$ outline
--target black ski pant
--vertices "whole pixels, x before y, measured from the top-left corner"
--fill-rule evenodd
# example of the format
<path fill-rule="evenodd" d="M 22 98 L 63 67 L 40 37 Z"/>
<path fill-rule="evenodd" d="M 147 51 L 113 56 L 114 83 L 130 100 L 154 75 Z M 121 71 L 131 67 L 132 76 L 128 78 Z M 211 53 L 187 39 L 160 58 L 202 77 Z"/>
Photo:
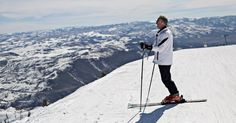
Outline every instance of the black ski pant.
<path fill-rule="evenodd" d="M 171 96 L 172 95 L 179 93 L 177 88 L 174 82 L 173 80 L 172 82 L 171 75 L 170 71 L 171 65 L 159 65 L 159 68 L 161 76 L 162 81 L 167 88 Z"/>

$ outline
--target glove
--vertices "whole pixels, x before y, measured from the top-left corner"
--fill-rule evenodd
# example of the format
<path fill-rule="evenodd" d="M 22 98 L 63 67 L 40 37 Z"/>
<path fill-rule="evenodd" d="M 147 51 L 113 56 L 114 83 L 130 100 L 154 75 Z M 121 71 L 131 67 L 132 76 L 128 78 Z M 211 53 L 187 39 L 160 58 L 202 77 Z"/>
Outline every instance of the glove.
<path fill-rule="evenodd" d="M 145 49 L 152 50 L 152 45 L 149 45 L 143 42 L 142 43 L 141 41 L 140 46 L 141 49 Z"/>
<path fill-rule="evenodd" d="M 143 42 L 140 43 L 140 48 L 143 49 L 145 49 L 145 43 Z"/>

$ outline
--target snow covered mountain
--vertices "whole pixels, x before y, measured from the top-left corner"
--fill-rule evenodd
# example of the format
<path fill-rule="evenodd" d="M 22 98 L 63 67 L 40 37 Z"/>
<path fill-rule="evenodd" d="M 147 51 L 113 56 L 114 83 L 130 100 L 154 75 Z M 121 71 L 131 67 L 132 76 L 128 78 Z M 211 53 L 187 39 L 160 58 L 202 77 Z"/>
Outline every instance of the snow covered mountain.
<path fill-rule="evenodd" d="M 141 123 L 204 123 L 232 123 L 236 122 L 236 103 L 232 103 L 236 101 L 235 93 L 236 95 L 236 78 L 235 73 L 236 59 L 235 55 L 236 51 L 236 45 L 228 46 L 211 48 L 193 49 L 181 50 L 174 52 L 174 64 L 172 67 L 172 77 L 179 89 L 186 99 L 195 99 L 208 98 L 207 102 L 202 103 L 184 104 L 148 107 L 143 114 L 138 115 L 139 108 L 135 109 L 127 109 L 127 103 L 139 103 L 140 76 L 141 60 L 135 61 L 127 64 L 117 69 L 106 76 L 87 85 L 80 88 L 76 91 L 68 96 L 44 108 L 38 107 L 31 111 L 31 116 L 15 122 L 17 123 L 63 123 L 67 122 L 74 123 L 123 123 L 127 122 L 134 123 L 134 122 Z M 166 96 L 169 93 L 161 82 L 158 68 L 156 69 L 154 75 L 153 83 L 150 95 L 149 102 L 158 102 Z M 152 68 L 152 60 L 145 60 L 144 69 L 144 97 L 146 96 Z"/>
<path fill-rule="evenodd" d="M 82 27 L 78 28 L 74 27 L 43 31 L 26 32 L 10 34 L 0 34 L 0 108 L 5 108 L 11 106 L 18 108 L 34 107 L 42 104 L 43 100 L 47 100 L 51 103 L 56 101 L 71 93 L 82 86 L 102 77 L 116 68 L 128 62 L 136 60 L 140 58 L 140 50 L 138 47 L 138 43 L 142 41 L 151 42 L 155 39 L 156 27 L 154 22 L 133 22 L 132 23 L 128 23 L 109 25 L 94 27 Z M 174 33 L 175 37 L 175 49 L 209 46 L 213 46 L 225 44 L 225 40 L 224 35 L 226 35 L 226 40 L 228 44 L 236 44 L 236 16 L 226 16 L 224 17 L 218 17 L 194 19 L 185 18 L 172 20 L 170 22 L 170 26 Z"/>

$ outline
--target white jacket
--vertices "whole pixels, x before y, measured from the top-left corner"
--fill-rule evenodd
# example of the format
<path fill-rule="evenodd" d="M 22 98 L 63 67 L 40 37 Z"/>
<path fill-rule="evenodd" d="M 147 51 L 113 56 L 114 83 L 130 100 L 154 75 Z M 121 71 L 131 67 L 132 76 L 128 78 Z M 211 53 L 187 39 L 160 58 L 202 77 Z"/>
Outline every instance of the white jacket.
<path fill-rule="evenodd" d="M 168 27 L 167 27 L 163 29 L 158 31 L 156 36 L 156 41 L 154 41 L 153 46 L 152 52 L 153 50 L 155 53 L 154 60 L 152 61 L 156 64 L 161 65 L 172 65 L 173 57 L 173 37 L 172 33 Z"/>

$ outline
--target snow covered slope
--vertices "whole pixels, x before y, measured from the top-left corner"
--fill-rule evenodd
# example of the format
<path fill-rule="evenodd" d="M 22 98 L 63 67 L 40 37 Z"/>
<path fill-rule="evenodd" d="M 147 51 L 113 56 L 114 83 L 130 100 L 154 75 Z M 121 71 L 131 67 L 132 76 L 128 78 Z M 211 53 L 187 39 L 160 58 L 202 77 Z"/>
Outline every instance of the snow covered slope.
<path fill-rule="evenodd" d="M 236 75 L 236 59 L 235 55 L 236 51 L 236 45 L 230 46 L 200 49 L 192 49 L 177 51 L 174 54 L 174 64 L 172 68 L 172 77 L 175 81 L 181 93 L 187 99 L 193 99 L 206 98 L 209 100 L 204 103 L 184 104 L 163 106 L 149 107 L 146 110 L 143 115 L 136 115 L 140 109 L 127 109 L 127 103 L 139 103 L 140 76 L 140 71 L 141 61 L 139 60 L 125 65 L 117 69 L 108 75 L 85 86 L 80 88 L 70 95 L 45 108 L 37 108 L 33 110 L 31 116 L 16 122 L 25 123 L 105 123 L 122 123 L 127 122 L 150 123 L 203 123 L 231 123 L 236 122 Z M 164 96 L 168 95 L 167 90 L 161 82 L 158 67 L 155 72 L 149 102 L 159 102 Z M 145 58 L 144 81 L 144 95 L 146 95 L 152 67 L 151 57 L 148 61 Z"/>
<path fill-rule="evenodd" d="M 126 23 L 88 27 L 69 27 L 50 30 L 28 32 L 24 32 L 9 34 L 0 34 L 0 108 L 5 109 L 9 107 L 14 107 L 18 109 L 27 108 L 32 108 L 42 105 L 43 100 L 47 100 L 48 102 L 52 103 L 70 94 L 82 86 L 94 81 L 124 64 L 136 60 L 140 58 L 141 54 L 138 43 L 143 42 L 151 43 L 155 40 L 156 28 L 155 22 L 129 22 L 131 23 Z M 236 44 L 236 16 L 225 16 L 223 17 L 214 17 L 193 19 L 185 18 L 170 20 L 170 28 L 173 32 L 174 36 L 174 50 L 189 48 L 206 47 L 217 46 L 227 44 Z"/>

